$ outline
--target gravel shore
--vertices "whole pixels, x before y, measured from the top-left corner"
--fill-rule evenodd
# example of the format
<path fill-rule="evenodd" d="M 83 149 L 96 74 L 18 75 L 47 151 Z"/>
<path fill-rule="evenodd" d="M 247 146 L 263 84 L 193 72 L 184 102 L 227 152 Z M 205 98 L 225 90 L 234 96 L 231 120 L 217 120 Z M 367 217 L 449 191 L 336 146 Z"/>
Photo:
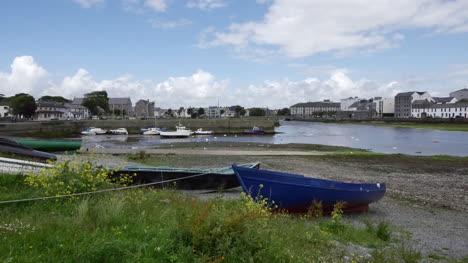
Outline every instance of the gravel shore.
<path fill-rule="evenodd" d="M 369 212 L 365 213 L 346 215 L 346 220 L 361 223 L 365 218 L 373 220 L 385 220 L 401 231 L 409 231 L 414 241 L 412 245 L 424 254 L 434 253 L 445 256 L 460 258 L 468 257 L 468 186 L 468 159 L 442 159 L 420 158 L 404 156 L 370 156 L 298 155 L 247 155 L 229 154 L 231 150 L 258 151 L 265 149 L 279 151 L 315 151 L 311 146 L 246 145 L 236 146 L 223 144 L 215 145 L 187 145 L 179 144 L 174 147 L 169 146 L 175 151 L 168 154 L 153 155 L 144 162 L 177 167 L 192 167 L 203 168 L 229 166 L 234 162 L 241 163 L 258 161 L 262 163 L 262 168 L 301 174 L 321 178 L 353 182 L 367 182 L 371 183 L 382 182 L 387 183 L 387 195 L 380 201 L 371 205 Z M 129 162 L 125 156 L 117 156 L 108 155 L 100 157 L 99 162 L 103 164 Z M 219 151 L 219 155 L 204 155 L 204 148 Z M 199 149 L 199 154 L 183 154 L 188 150 L 192 151 Z M 230 196 L 235 196 L 236 192 L 231 191 Z M 321 149 L 327 151 L 331 149 Z"/>

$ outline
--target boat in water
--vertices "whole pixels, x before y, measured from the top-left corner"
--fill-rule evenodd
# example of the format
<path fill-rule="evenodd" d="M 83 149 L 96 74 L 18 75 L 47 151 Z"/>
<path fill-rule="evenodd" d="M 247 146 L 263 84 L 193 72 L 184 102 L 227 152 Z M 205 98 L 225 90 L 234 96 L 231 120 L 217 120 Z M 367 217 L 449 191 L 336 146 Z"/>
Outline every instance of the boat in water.
<path fill-rule="evenodd" d="M 111 133 L 117 135 L 128 135 L 128 132 L 126 128 L 120 128 L 116 129 L 110 130 Z"/>
<path fill-rule="evenodd" d="M 278 209 L 294 213 L 305 213 L 319 201 L 324 212 L 329 212 L 333 210 L 335 203 L 344 202 L 343 211 L 347 212 L 362 211 L 368 211 L 368 205 L 373 202 L 377 201 L 383 197 L 386 191 L 386 185 L 383 183 L 370 184 L 366 183 L 351 183 L 307 177 L 303 175 L 264 170 L 254 169 L 233 164 L 232 167 L 244 191 L 254 199 L 261 195 L 269 200 L 274 201 L 274 205 L 278 205 Z"/>
<path fill-rule="evenodd" d="M 117 178 L 124 175 L 136 175 L 133 179 L 133 184 L 143 184 L 169 181 L 169 182 L 153 185 L 158 188 L 165 187 L 174 188 L 182 190 L 218 190 L 234 188 L 240 186 L 239 182 L 235 175 L 233 170 L 231 167 L 227 167 L 207 169 L 183 168 L 179 168 L 163 166 L 156 167 L 148 166 L 138 166 L 129 165 L 125 166 L 110 166 L 109 168 L 117 171 L 113 173 L 112 177 Z M 260 162 L 243 164 L 238 167 L 248 167 L 252 169 L 258 169 L 260 166 Z"/>
<path fill-rule="evenodd" d="M 86 128 L 80 133 L 83 135 L 92 136 L 96 135 L 96 133 L 92 131 L 91 130 L 90 128 Z"/>
<path fill-rule="evenodd" d="M 168 138 L 180 138 L 189 137 L 191 134 L 191 130 L 186 128 L 187 127 L 183 126 L 179 123 L 179 125 L 176 125 L 176 131 L 160 131 L 160 135 L 163 139 L 164 137 Z"/>
<path fill-rule="evenodd" d="M 250 130 L 244 130 L 243 133 L 246 134 L 255 134 L 253 135 L 263 134 L 265 133 L 264 130 L 263 130 L 256 126 L 255 126 Z"/>
<path fill-rule="evenodd" d="M 106 130 L 99 128 L 94 127 L 90 127 L 85 129 L 80 133 L 83 135 L 103 135 L 107 133 L 107 130 Z"/>
<path fill-rule="evenodd" d="M 210 135 L 214 134 L 214 131 L 210 130 L 204 130 L 201 128 L 197 129 L 194 133 L 196 135 Z"/>
<path fill-rule="evenodd" d="M 3 138 L 0 138 L 0 152 L 8 155 L 17 156 L 21 156 L 33 158 L 40 160 L 57 160 L 57 159 L 56 155 L 49 153 L 41 151 L 34 150 L 33 148 L 23 145 L 11 140 Z"/>

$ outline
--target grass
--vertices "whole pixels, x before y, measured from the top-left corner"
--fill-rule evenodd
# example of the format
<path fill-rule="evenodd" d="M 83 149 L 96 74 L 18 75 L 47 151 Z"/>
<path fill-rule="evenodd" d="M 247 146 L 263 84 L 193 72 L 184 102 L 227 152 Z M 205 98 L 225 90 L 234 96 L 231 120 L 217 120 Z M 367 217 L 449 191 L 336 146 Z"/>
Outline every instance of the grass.
<path fill-rule="evenodd" d="M 220 196 L 212 199 L 202 200 L 170 190 L 156 190 L 146 188 L 99 194 L 73 200 L 59 199 L 0 205 L 0 262 L 7 262 L 342 262 L 345 257 L 351 257 L 347 247 L 352 244 L 370 249 L 373 253 L 359 257 L 361 262 L 377 262 L 387 254 L 396 260 L 413 263 L 419 252 L 409 249 L 403 249 L 392 238 L 391 228 L 384 222 L 368 222 L 365 228 L 342 222 L 340 212 L 336 212 L 332 217 L 295 216 L 271 213 L 269 209 L 247 198 L 225 199 Z M 28 186 L 21 175 L 0 174 L 0 200 L 8 200 L 42 196 L 44 189 Z"/>

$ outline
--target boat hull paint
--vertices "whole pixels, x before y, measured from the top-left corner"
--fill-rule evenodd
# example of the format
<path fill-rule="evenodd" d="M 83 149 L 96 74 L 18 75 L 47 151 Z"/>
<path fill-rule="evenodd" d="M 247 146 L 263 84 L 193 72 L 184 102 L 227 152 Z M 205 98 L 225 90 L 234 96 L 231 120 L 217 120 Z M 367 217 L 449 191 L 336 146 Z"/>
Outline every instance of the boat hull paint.
<path fill-rule="evenodd" d="M 327 213 L 331 211 L 336 203 L 340 202 L 344 202 L 343 211 L 348 212 L 363 211 L 367 211 L 369 204 L 378 200 L 384 196 L 386 189 L 386 184 L 359 184 L 312 178 L 294 174 L 283 173 L 265 170 L 253 170 L 248 168 L 236 166 L 234 163 L 233 169 L 241 184 L 244 191 L 254 198 L 260 195 L 274 201 L 279 209 L 297 213 L 306 213 L 314 204 L 314 202 L 321 202 L 323 211 Z"/>
<path fill-rule="evenodd" d="M 48 153 L 46 152 L 38 151 L 26 146 L 24 146 L 8 139 L 0 138 L 0 152 L 2 152 L 10 154 L 22 156 L 31 157 L 43 160 L 57 160 L 57 157 L 53 154 Z"/>
<path fill-rule="evenodd" d="M 81 142 L 67 141 L 57 141 L 35 140 L 16 140 L 17 143 L 21 145 L 33 148 L 35 150 L 50 152 L 68 151 L 72 151 L 79 150 L 81 147 Z"/>
<path fill-rule="evenodd" d="M 219 169 L 211 169 L 207 170 L 197 169 L 191 169 L 164 167 L 126 166 L 117 169 L 117 171 L 111 176 L 117 178 L 123 175 L 134 175 L 133 180 L 133 184 L 143 184 L 167 181 L 168 180 L 177 180 L 175 184 L 172 182 L 154 185 L 155 188 L 175 188 L 181 190 L 219 190 L 235 188 L 240 186 L 239 182 L 230 167 Z M 252 164 L 245 164 L 250 167 L 258 169 L 261 163 L 254 163 Z M 188 177 L 192 176 L 194 177 L 179 180 L 178 179 Z"/>

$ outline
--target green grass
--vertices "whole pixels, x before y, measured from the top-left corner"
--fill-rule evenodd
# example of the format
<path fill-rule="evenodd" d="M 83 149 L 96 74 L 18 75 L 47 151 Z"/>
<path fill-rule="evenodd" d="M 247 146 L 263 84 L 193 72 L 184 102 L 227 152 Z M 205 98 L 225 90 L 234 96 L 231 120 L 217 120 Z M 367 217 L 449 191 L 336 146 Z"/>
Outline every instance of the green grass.
<path fill-rule="evenodd" d="M 398 260 L 418 253 L 396 248 L 390 229 L 385 222 L 369 222 L 366 227 L 359 227 L 340 221 L 341 217 L 314 217 L 273 214 L 263 207 L 245 198 L 225 199 L 220 196 L 206 201 L 170 190 L 141 189 L 97 194 L 76 200 L 57 199 L 0 205 L 0 262 L 342 262 L 344 257 L 353 253 L 345 248 L 352 244 L 368 248 L 375 252 L 374 258 L 368 256 L 367 261 L 376 262 L 383 253 L 390 253 Z M 25 184 L 22 175 L 0 175 L 0 200 L 19 199 L 44 195 L 42 190 Z"/>

